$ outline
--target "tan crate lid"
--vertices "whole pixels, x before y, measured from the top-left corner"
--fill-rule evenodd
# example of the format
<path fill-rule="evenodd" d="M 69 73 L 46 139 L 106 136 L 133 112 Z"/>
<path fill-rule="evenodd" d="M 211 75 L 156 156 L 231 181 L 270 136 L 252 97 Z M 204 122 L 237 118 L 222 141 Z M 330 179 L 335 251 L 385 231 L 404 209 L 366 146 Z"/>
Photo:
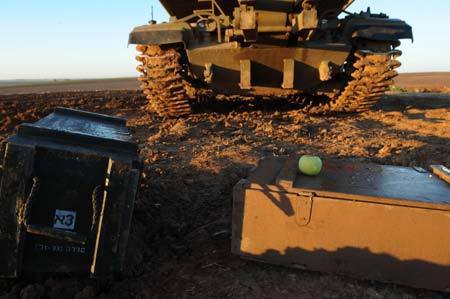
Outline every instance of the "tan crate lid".
<path fill-rule="evenodd" d="M 297 168 L 299 157 L 271 157 L 262 159 L 257 167 L 251 173 L 248 178 L 251 184 L 251 188 L 269 190 L 280 192 L 307 194 L 313 194 L 320 197 L 330 197 L 345 200 L 362 201 L 395 205 L 401 205 L 422 208 L 444 210 L 450 211 L 450 185 L 438 177 L 423 169 L 381 165 L 369 163 L 358 163 L 335 160 L 326 160 L 321 174 L 315 177 L 310 177 L 300 174 Z"/>

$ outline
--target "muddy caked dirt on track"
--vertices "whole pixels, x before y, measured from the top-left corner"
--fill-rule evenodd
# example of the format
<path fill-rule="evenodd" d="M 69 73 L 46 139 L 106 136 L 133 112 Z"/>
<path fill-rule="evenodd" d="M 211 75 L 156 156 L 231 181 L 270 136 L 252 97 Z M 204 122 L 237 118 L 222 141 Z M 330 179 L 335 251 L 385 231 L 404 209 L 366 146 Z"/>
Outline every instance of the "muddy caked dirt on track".
<path fill-rule="evenodd" d="M 326 159 L 340 159 L 406 166 L 450 165 L 450 101 L 448 96 L 430 94 L 425 96 L 405 94 L 389 96 L 373 109 L 360 115 L 346 115 L 322 117 L 309 116 L 297 111 L 295 103 L 286 104 L 276 101 L 247 102 L 239 99 L 227 99 L 217 103 L 194 108 L 194 115 L 180 119 L 164 119 L 140 110 L 147 102 L 137 91 L 111 91 L 107 92 L 76 92 L 1 96 L 0 101 L 0 141 L 12 134 L 19 123 L 34 121 L 48 114 L 57 106 L 69 107 L 128 117 L 131 130 L 140 147 L 145 163 L 144 176 L 136 205 L 126 271 L 123 276 L 112 281 L 94 281 L 84 278 L 61 275 L 15 280 L 0 280 L 0 293 L 7 298 L 114 298 L 204 297 L 339 298 L 444 298 L 444 294 L 320 273 L 289 269 L 242 260 L 230 254 L 232 188 L 262 156 L 297 154 L 314 154 Z"/>

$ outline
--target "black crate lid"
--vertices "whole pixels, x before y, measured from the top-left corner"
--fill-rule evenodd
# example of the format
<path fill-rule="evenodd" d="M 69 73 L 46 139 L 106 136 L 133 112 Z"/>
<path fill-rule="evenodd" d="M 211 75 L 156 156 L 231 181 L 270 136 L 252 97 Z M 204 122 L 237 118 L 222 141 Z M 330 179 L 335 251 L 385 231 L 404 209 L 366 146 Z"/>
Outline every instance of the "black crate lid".
<path fill-rule="evenodd" d="M 115 150 L 122 150 L 136 152 L 138 148 L 126 126 L 126 119 L 117 117 L 66 108 L 56 108 L 54 112 L 46 117 L 32 124 L 23 124 L 19 126 L 17 135 L 21 137 L 44 138 L 56 140 L 63 140 L 86 145 L 109 147 Z"/>

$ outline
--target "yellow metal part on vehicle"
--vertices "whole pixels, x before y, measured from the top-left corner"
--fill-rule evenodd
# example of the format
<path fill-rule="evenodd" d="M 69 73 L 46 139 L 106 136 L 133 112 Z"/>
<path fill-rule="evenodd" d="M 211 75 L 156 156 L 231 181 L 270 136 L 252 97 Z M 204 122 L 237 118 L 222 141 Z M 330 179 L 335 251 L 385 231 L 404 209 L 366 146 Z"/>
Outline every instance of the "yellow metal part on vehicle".
<path fill-rule="evenodd" d="M 247 180 L 243 180 L 236 185 L 234 192 L 232 252 L 246 258 L 292 267 L 317 271 L 340 273 L 360 278 L 403 284 L 408 286 L 446 291 L 450 290 L 450 187 L 446 182 L 420 169 L 326 161 L 322 173 L 316 177 L 307 177 L 297 173 L 297 158 L 272 158 L 263 160 Z"/>

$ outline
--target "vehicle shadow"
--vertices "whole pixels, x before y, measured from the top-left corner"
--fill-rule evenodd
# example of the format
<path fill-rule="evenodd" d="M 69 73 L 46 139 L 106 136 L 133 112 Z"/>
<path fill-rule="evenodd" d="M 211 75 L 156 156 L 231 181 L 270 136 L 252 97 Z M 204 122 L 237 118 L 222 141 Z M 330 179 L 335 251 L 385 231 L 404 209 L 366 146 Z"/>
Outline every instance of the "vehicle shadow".
<path fill-rule="evenodd" d="M 213 113 L 227 114 L 233 112 L 238 113 L 256 111 L 291 111 L 303 109 L 308 102 L 308 101 L 305 97 L 299 96 L 295 98 L 273 97 L 264 97 L 260 96 L 250 97 L 230 96 L 232 97 L 218 96 L 220 97 L 214 97 L 207 100 L 193 105 L 193 112 L 197 114 L 208 113 Z"/>

